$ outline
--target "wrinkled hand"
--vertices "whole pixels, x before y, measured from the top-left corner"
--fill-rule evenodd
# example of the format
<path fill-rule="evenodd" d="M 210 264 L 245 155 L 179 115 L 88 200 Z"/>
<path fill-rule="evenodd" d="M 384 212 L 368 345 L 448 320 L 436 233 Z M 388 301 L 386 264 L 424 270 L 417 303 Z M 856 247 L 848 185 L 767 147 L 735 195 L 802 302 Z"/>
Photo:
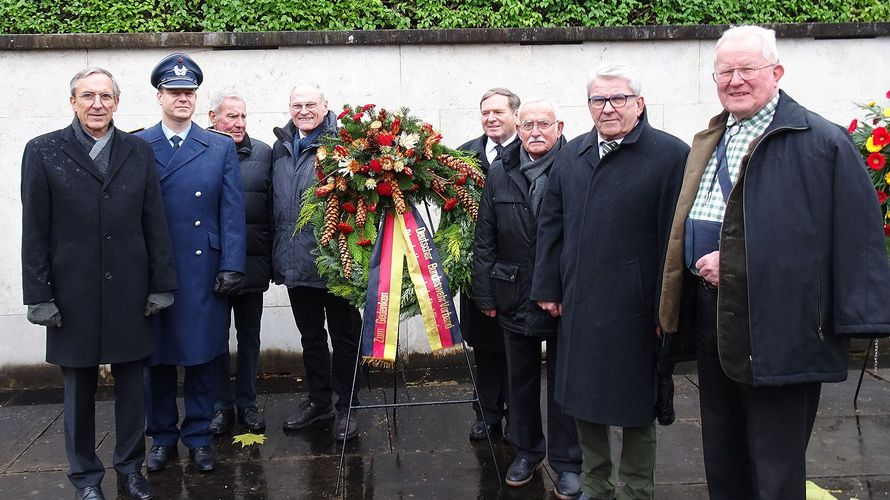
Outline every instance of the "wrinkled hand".
<path fill-rule="evenodd" d="M 240 290 L 242 273 L 233 271 L 220 271 L 216 276 L 213 292 L 218 295 L 235 295 Z"/>
<path fill-rule="evenodd" d="M 700 276 L 713 286 L 717 287 L 719 283 L 719 251 L 715 251 L 701 257 L 695 264 L 695 265 L 699 272 Z"/>
<path fill-rule="evenodd" d="M 549 313 L 553 317 L 557 317 L 561 316 L 562 312 L 562 308 L 561 303 L 555 302 L 537 301 L 538 306 Z"/>
<path fill-rule="evenodd" d="M 144 313 L 146 317 L 157 313 L 161 310 L 168 307 L 173 304 L 174 298 L 173 293 L 169 292 L 163 292 L 159 293 L 150 293 L 148 296 Z"/>
<path fill-rule="evenodd" d="M 45 326 L 53 326 L 57 328 L 62 328 L 62 321 L 60 312 L 56 305 L 52 302 L 43 302 L 28 306 L 27 317 L 28 321 L 34 324 Z"/>
<path fill-rule="evenodd" d="M 495 309 L 489 309 L 487 310 L 481 310 L 482 313 L 486 316 L 490 318 L 494 318 L 497 314 L 497 310 Z"/>

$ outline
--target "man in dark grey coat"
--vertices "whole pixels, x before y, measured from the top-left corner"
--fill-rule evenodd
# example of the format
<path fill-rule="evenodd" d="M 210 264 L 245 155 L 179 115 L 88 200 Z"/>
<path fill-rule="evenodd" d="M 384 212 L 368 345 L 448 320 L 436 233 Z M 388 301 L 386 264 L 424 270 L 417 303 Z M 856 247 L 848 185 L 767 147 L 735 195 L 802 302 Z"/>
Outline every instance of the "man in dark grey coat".
<path fill-rule="evenodd" d="M 145 360 L 154 348 L 154 336 L 148 317 L 172 303 L 177 281 L 153 151 L 145 141 L 116 129 L 111 121 L 119 103 L 120 89 L 110 73 L 101 68 L 87 68 L 77 73 L 70 82 L 70 102 L 76 116 L 69 127 L 35 138 L 26 145 L 22 165 L 23 240 L 22 249 L 24 303 L 28 305 L 28 321 L 47 327 L 47 362 L 59 365 L 65 380 L 64 404 L 65 446 L 69 464 L 69 478 L 76 488 L 76 500 L 104 499 L 101 485 L 105 470 L 95 451 L 95 398 L 99 364 L 110 364 L 115 384 L 115 450 L 113 458 L 120 492 L 130 498 L 152 499 L 153 489 L 140 472 L 145 455 L 142 377 Z"/>
<path fill-rule="evenodd" d="M 518 115 L 521 144 L 507 147 L 491 167 L 481 201 L 474 246 L 474 297 L 479 307 L 487 317 L 497 318 L 504 330 L 509 380 L 509 405 L 511 409 L 511 437 L 517 446 L 517 456 L 506 472 L 506 484 L 516 487 L 528 484 L 545 457 L 558 476 L 555 486 L 555 495 L 561 499 L 575 498 L 580 488 L 581 451 L 572 418 L 564 413 L 554 398 L 554 377 L 559 363 L 556 342 L 558 320 L 544 312 L 529 300 L 534 261 L 536 227 L 551 169 L 565 142 L 562 134 L 563 122 L 559 120 L 555 106 L 547 100 L 533 100 L 522 103 Z M 547 343 L 547 426 L 545 439 L 541 407 L 541 349 Z"/>
<path fill-rule="evenodd" d="M 536 264 L 531 296 L 545 311 L 560 318 L 556 397 L 565 413 L 574 416 L 583 454 L 582 477 L 584 496 L 595 498 L 646 499 L 654 498 L 656 377 L 656 292 L 663 254 L 689 148 L 679 139 L 649 126 L 639 82 L 628 65 L 602 65 L 593 74 L 587 85 L 589 110 L 596 126 L 593 130 L 570 141 L 561 152 L 552 171 L 538 223 Z M 622 453 L 618 476 L 624 485 L 617 493 L 609 442 L 610 426 L 623 427 Z"/>
<path fill-rule="evenodd" d="M 229 379 L 230 362 L 228 349 L 219 358 L 219 397 L 215 404 L 215 413 L 209 428 L 214 435 L 222 435 L 231 432 L 236 415 L 234 408 L 237 404 L 237 421 L 250 432 L 263 432 L 266 422 L 256 406 L 256 382 L 260 351 L 260 330 L 263 307 L 263 294 L 269 287 L 271 276 L 271 248 L 273 232 L 271 214 L 271 148 L 263 142 L 249 137 L 246 131 L 247 123 L 246 103 L 238 93 L 232 90 L 217 92 L 211 99 L 209 114 L 211 129 L 229 134 L 236 143 L 243 189 L 247 234 L 247 257 L 245 271 L 238 294 L 229 297 L 234 316 L 237 338 L 236 390 L 234 393 Z"/>
<path fill-rule="evenodd" d="M 360 312 L 346 300 L 331 293 L 325 281 L 319 274 L 312 251 L 317 246 L 313 225 L 307 224 L 294 236 L 294 228 L 300 211 L 302 193 L 317 182 L 314 164 L 320 136 L 337 133 L 335 114 L 328 109 L 326 100 L 318 85 L 303 82 L 294 87 L 289 98 L 290 121 L 283 127 L 274 129 L 277 139 L 273 147 L 273 210 L 275 229 L 273 245 L 273 278 L 275 283 L 286 285 L 297 328 L 300 332 L 304 364 L 310 391 L 308 399 L 299 404 L 297 413 L 287 418 L 283 424 L 284 430 L 298 430 L 325 419 L 337 416 L 332 432 L 334 439 L 341 441 L 355 437 L 359 431 L 353 414 L 347 415 L 361 327 Z M 328 347 L 328 332 L 323 328 L 327 319 L 333 353 L 333 362 Z M 337 394 L 336 404 L 332 405 L 333 392 Z"/>
<path fill-rule="evenodd" d="M 484 315 L 473 300 L 465 293 L 460 295 L 460 321 L 463 338 L 472 347 L 476 366 L 476 382 L 479 402 L 472 405 L 477 416 L 469 435 L 471 440 L 484 440 L 490 433 L 503 430 L 505 439 L 509 438 L 509 426 L 502 427 L 502 421 L 509 425 L 507 366 L 504 343 L 504 334 L 497 320 Z M 460 149 L 473 152 L 479 160 L 484 174 L 488 175 L 491 165 L 506 147 L 520 143 L 516 131 L 516 114 L 521 103 L 519 96 L 504 88 L 492 88 L 484 93 L 480 101 L 480 114 L 484 134 L 462 145 Z"/>

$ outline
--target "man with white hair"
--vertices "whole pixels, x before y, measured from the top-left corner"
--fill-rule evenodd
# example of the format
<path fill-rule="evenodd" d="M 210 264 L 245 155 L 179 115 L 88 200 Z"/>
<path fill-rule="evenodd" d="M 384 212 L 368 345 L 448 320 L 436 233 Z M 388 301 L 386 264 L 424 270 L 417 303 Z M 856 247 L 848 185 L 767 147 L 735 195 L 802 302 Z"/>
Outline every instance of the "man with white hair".
<path fill-rule="evenodd" d="M 806 451 L 818 406 L 822 382 L 839 382 L 846 378 L 850 337 L 890 334 L 890 276 L 877 198 L 858 151 L 844 130 L 801 106 L 778 88 L 785 69 L 779 62 L 774 31 L 746 25 L 729 29 L 717 43 L 713 77 L 724 112 L 711 119 L 709 127 L 695 136 L 673 222 L 663 276 L 659 320 L 664 332 L 676 332 L 682 302 L 690 302 L 696 314 L 698 373 L 704 457 L 710 499 L 805 499 Z M 684 281 L 696 283 L 696 293 L 681 299 Z"/>
<path fill-rule="evenodd" d="M 534 267 L 536 221 L 544 202 L 544 194 L 552 167 L 565 142 L 562 132 L 563 124 L 554 105 L 545 99 L 523 102 L 518 111 L 519 142 L 506 146 L 490 168 L 481 201 L 475 236 L 474 299 L 480 310 L 488 317 L 496 318 L 504 331 L 507 360 L 511 439 L 517 446 L 517 456 L 507 471 L 505 480 L 509 486 L 518 487 L 529 483 L 546 456 L 550 465 L 557 474 L 555 493 L 558 498 L 575 498 L 580 488 L 581 451 L 572 419 L 563 413 L 554 399 L 553 382 L 557 361 L 556 338 L 558 321 L 530 302 L 529 294 Z M 541 348 L 547 342 L 547 438 L 542 430 L 541 399 Z"/>
<path fill-rule="evenodd" d="M 271 148 L 265 143 L 248 136 L 246 102 L 236 91 L 230 89 L 218 92 L 212 96 L 208 115 L 212 130 L 227 133 L 234 140 L 238 156 L 243 188 L 247 236 L 245 272 L 239 290 L 229 298 L 237 334 L 236 392 L 233 392 L 229 379 L 230 362 L 228 349 L 221 355 L 218 364 L 220 378 L 214 416 L 209 427 L 214 436 L 231 432 L 235 420 L 249 432 L 264 432 L 265 420 L 256 405 L 256 381 L 260 351 L 260 330 L 263 307 L 263 293 L 268 290 L 271 277 L 271 250 L 273 230 L 271 215 Z"/>
<path fill-rule="evenodd" d="M 565 145 L 552 170 L 538 223 L 536 263 L 531 298 L 554 317 L 560 317 L 555 396 L 564 413 L 574 416 L 582 452 L 582 498 L 650 499 L 654 497 L 657 327 L 655 321 L 658 277 L 688 148 L 682 141 L 649 125 L 640 83 L 631 67 L 623 64 L 604 64 L 594 71 L 587 84 L 588 105 L 595 127 Z M 610 426 L 623 428 L 621 459 L 617 476 L 624 484 L 617 492 L 609 441 Z"/>

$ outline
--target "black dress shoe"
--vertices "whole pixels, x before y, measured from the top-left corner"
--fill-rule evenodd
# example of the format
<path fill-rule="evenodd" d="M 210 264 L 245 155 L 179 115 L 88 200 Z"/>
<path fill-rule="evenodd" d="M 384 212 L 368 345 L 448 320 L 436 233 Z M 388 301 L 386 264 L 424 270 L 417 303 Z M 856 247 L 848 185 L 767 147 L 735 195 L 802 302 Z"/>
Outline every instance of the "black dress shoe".
<path fill-rule="evenodd" d="M 346 411 L 342 411 L 338 416 L 335 424 L 333 428 L 333 439 L 338 442 L 341 442 L 355 438 L 358 434 L 357 423 L 352 413 L 347 420 Z"/>
<path fill-rule="evenodd" d="M 501 423 L 496 423 L 487 425 L 480 421 L 476 421 L 472 426 L 468 437 L 472 440 L 485 440 L 487 436 L 486 431 L 486 427 L 488 428 L 488 434 L 493 435 L 501 432 Z"/>
<path fill-rule="evenodd" d="M 138 472 L 134 472 L 129 474 L 123 475 L 118 474 L 117 482 L 119 495 L 132 499 L 141 500 L 149 500 L 154 498 L 154 492 L 152 486 L 142 474 Z"/>
<path fill-rule="evenodd" d="M 156 445 L 152 447 L 147 455 L 146 460 L 147 470 L 150 472 L 156 472 L 164 469 L 172 459 L 178 457 L 178 452 L 176 444 L 168 446 L 164 446 Z"/>
<path fill-rule="evenodd" d="M 288 418 L 284 421 L 283 428 L 286 430 L 292 430 L 301 429 L 306 427 L 317 421 L 333 417 L 335 412 L 332 406 L 325 406 L 311 399 L 307 399 L 300 403 L 298 407 L 298 413 Z"/>
<path fill-rule="evenodd" d="M 84 488 L 77 488 L 75 494 L 75 500 L 106 500 L 100 486 L 89 486 Z"/>
<path fill-rule="evenodd" d="M 216 456 L 212 446 L 208 445 L 195 448 L 189 450 L 190 460 L 193 466 L 198 470 L 202 472 L 208 472 L 214 470 L 217 464 Z"/>
<path fill-rule="evenodd" d="M 208 428 L 211 433 L 216 436 L 224 435 L 229 433 L 232 431 L 234 420 L 234 409 L 223 409 L 221 410 L 217 410 L 214 415 Z"/>
<path fill-rule="evenodd" d="M 238 410 L 238 423 L 252 433 L 261 433 L 265 431 L 265 422 L 263 416 L 254 405 L 253 406 Z"/>
<path fill-rule="evenodd" d="M 581 491 L 581 479 L 579 474 L 575 472 L 568 471 L 564 472 L 560 472 L 557 479 L 554 490 L 555 496 L 561 500 L 568 500 L 575 499 Z"/>
<path fill-rule="evenodd" d="M 543 461 L 533 462 L 521 457 L 517 457 L 510 466 L 507 471 L 505 479 L 507 485 L 514 487 L 524 486 L 530 482 L 533 476 L 535 471 L 541 467 Z"/>

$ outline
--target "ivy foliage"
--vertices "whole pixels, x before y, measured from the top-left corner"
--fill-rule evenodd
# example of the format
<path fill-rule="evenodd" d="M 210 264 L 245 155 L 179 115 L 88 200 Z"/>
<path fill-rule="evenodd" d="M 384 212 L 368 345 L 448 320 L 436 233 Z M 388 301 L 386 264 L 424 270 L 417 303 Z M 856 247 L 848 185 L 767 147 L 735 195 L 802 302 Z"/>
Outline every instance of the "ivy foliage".
<path fill-rule="evenodd" d="M 261 31 L 414 29 L 666 25 L 825 22 L 883 22 L 890 18 L 890 2 L 867 0 L 405 0 L 398 1 L 383 0 L 3 0 L 0 4 L 0 33 L 116 33 L 214 31 L 252 32 Z"/>

